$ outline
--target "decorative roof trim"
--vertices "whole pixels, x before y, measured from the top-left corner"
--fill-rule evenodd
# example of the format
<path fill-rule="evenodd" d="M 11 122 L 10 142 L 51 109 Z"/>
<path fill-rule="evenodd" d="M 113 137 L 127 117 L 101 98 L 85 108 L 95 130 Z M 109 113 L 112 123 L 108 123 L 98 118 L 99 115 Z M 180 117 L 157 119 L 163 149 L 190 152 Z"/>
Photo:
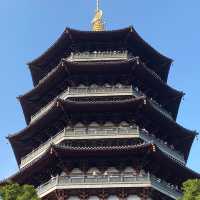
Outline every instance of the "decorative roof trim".
<path fill-rule="evenodd" d="M 65 106 L 69 109 L 69 113 L 70 112 L 76 107 L 76 109 L 75 112 L 78 108 L 77 107 L 78 106 L 83 108 L 85 106 L 90 105 L 90 108 L 93 104 L 93 107 L 98 108 L 96 105 L 113 105 L 122 105 L 130 106 L 135 103 L 142 103 L 143 106 L 147 106 L 147 105 L 151 107 L 155 110 L 158 110 L 153 108 L 155 107 L 151 105 L 153 104 L 145 97 L 143 95 L 142 97 L 129 99 L 125 100 L 118 100 L 114 102 L 112 101 L 98 101 L 92 102 L 94 101 L 78 102 L 67 99 L 67 100 L 56 99 L 54 103 L 50 109 L 49 108 L 48 112 L 43 115 L 42 116 L 42 117 L 37 120 L 33 121 L 34 122 L 30 124 L 23 130 L 22 131 L 28 130 L 28 129 L 36 124 L 44 118 L 49 115 L 49 113 L 56 109 L 56 110 L 60 108 L 61 110 L 62 112 Z M 172 120 L 164 115 L 161 114 L 163 113 L 157 112 L 159 113 L 169 121 L 176 125 L 180 128 L 185 130 L 188 132 L 192 133 L 192 135 L 196 135 L 198 134 L 194 131 L 191 131 L 187 129 L 184 128 L 173 120 Z M 12 135 L 10 135 L 6 138 L 10 139 L 20 134 L 21 134 L 21 130 L 20 132 Z"/>
<path fill-rule="evenodd" d="M 68 60 L 63 60 L 63 63 L 61 63 L 58 65 L 43 79 L 31 90 L 24 94 L 19 96 L 18 99 L 22 99 L 26 96 L 33 92 L 34 91 L 38 89 L 40 89 L 40 87 L 53 77 L 59 70 L 64 69 L 67 73 L 71 70 L 68 70 L 68 66 L 75 66 L 73 67 L 80 66 L 92 66 L 91 63 L 86 63 L 70 62 L 66 61 Z M 154 71 L 150 69 L 143 63 L 139 60 L 139 64 L 147 71 L 151 74 L 153 75 L 153 77 L 159 81 L 164 85 L 168 87 L 176 92 L 181 94 L 184 95 L 184 93 L 173 88 L 163 81 L 162 80 Z M 133 58 L 126 60 L 120 61 L 113 61 L 112 63 L 108 62 L 102 62 L 102 65 L 109 65 L 111 66 L 116 64 L 120 64 L 120 65 L 124 63 L 125 64 L 135 64 L 136 62 L 137 61 Z M 94 63 L 93 64 L 94 66 Z"/>
<path fill-rule="evenodd" d="M 27 173 L 27 170 L 35 169 L 36 167 L 35 166 L 42 162 L 47 156 L 49 157 L 48 162 L 52 157 L 53 156 L 58 157 L 59 155 L 59 151 L 65 151 L 69 153 L 78 154 L 81 152 L 85 151 L 85 153 L 88 152 L 92 152 L 94 153 L 98 151 L 102 152 L 103 151 L 109 151 L 120 152 L 124 153 L 133 151 L 138 150 L 145 150 L 146 148 L 146 151 L 153 155 L 158 154 L 162 156 L 167 160 L 173 164 L 171 165 L 176 165 L 180 170 L 180 168 L 188 172 L 192 178 L 193 177 L 200 178 L 200 174 L 177 162 L 171 158 L 159 149 L 155 144 L 148 143 L 141 143 L 143 144 L 131 145 L 130 145 L 126 147 L 117 146 L 109 147 L 96 148 L 79 147 L 81 148 L 73 147 L 66 147 L 52 144 L 46 152 L 40 157 L 13 175 L 6 179 L 0 182 L 0 186 L 11 181 L 19 182 L 16 180 L 25 173 Z"/>
<path fill-rule="evenodd" d="M 103 31 L 99 32 L 89 31 L 84 31 L 73 29 L 67 27 L 62 34 L 57 40 L 54 44 L 53 44 L 40 56 L 34 60 L 27 63 L 30 68 L 37 66 L 41 61 L 42 60 L 49 56 L 49 54 L 53 53 L 55 50 L 55 49 L 59 47 L 63 40 L 64 39 L 66 39 L 70 41 L 70 42 L 74 42 L 73 37 L 73 33 L 80 34 L 98 34 L 96 35 L 103 33 L 119 33 L 123 32 L 128 33 L 130 29 L 131 28 L 117 29 L 119 30 Z"/>
<path fill-rule="evenodd" d="M 83 31 L 67 28 L 66 28 L 64 32 L 56 42 L 43 54 L 38 58 L 28 63 L 28 64 L 30 68 L 34 84 L 37 85 L 37 83 L 40 78 L 37 80 L 33 77 L 34 75 L 34 68 L 37 68 L 37 65 L 41 67 L 51 60 L 53 60 L 52 56 L 53 57 L 58 54 L 61 49 L 65 49 L 66 51 L 66 55 L 70 53 L 69 49 L 71 44 L 74 44 L 79 42 L 79 40 L 84 40 L 84 37 L 90 38 L 93 36 L 97 37 L 114 38 L 113 36 L 120 39 L 126 43 L 133 46 L 135 42 L 139 44 L 141 43 L 141 47 L 142 46 L 146 49 L 145 51 L 147 56 L 147 58 L 149 53 L 153 55 L 154 59 L 152 58 L 154 61 L 152 62 L 158 63 L 154 67 L 153 65 L 154 71 L 158 72 L 161 77 L 166 82 L 168 75 L 168 74 L 172 61 L 173 60 L 163 55 L 156 50 L 146 42 L 142 39 L 132 26 L 127 28 L 117 30 L 109 31 L 94 32 L 92 31 Z M 162 72 L 159 73 L 159 70 L 164 70 L 162 74 Z M 126 41 L 128 39 L 131 41 Z M 132 41 L 133 39 L 133 43 L 132 45 Z M 122 34 L 121 36 L 119 35 Z"/>
<path fill-rule="evenodd" d="M 27 132 L 28 131 L 33 133 L 36 127 L 42 126 L 43 122 L 48 120 L 50 116 L 51 117 L 56 116 L 56 114 L 62 113 L 73 112 L 77 113 L 78 112 L 83 112 L 85 111 L 85 107 L 90 106 L 90 110 L 87 112 L 94 112 L 99 110 L 97 109 L 102 109 L 103 106 L 107 106 L 104 108 L 109 112 L 113 111 L 117 112 L 122 110 L 125 111 L 134 112 L 134 109 L 138 108 L 139 110 L 139 106 L 145 113 L 153 110 L 154 114 L 158 115 L 155 120 L 160 119 L 162 123 L 168 122 L 167 123 L 167 127 L 169 127 L 178 131 L 181 131 L 181 133 L 186 133 L 182 136 L 186 137 L 188 137 L 188 142 L 187 149 L 182 151 L 185 157 L 185 160 L 187 160 L 192 143 L 197 133 L 189 130 L 176 123 L 175 121 L 170 119 L 156 109 L 149 100 L 144 97 L 140 97 L 140 98 L 125 100 L 120 100 L 115 102 L 109 101 L 87 102 L 77 102 L 68 100 L 62 101 L 64 100 L 58 99 L 56 100 L 51 108 L 43 115 L 32 123 L 30 124 L 24 129 L 16 134 L 10 135 L 8 137 L 9 140 L 13 149 L 17 161 L 19 161 L 19 156 L 17 152 L 16 145 L 17 140 L 24 136 Z M 132 108 L 133 110 L 129 109 Z"/>
<path fill-rule="evenodd" d="M 28 97 L 37 93 L 42 89 L 46 90 L 45 87 L 51 80 L 57 80 L 58 78 L 58 73 L 61 74 L 59 73 L 63 74 L 66 73 L 67 77 L 70 73 L 70 68 L 81 66 L 91 66 L 91 70 L 92 68 L 92 67 L 91 63 L 75 63 L 69 62 L 63 59 L 63 61 L 55 68 L 43 79 L 41 80 L 37 86 L 25 94 L 18 97 L 19 100 L 21 104 L 27 123 L 29 123 L 30 119 L 29 115 L 26 111 L 26 101 L 28 101 Z M 179 105 L 181 100 L 184 93 L 175 89 L 171 87 L 161 80 L 159 76 L 154 72 L 143 64 L 140 60 L 140 59 L 134 57 L 125 61 L 108 63 L 109 62 L 106 62 L 98 63 L 98 66 L 105 65 L 109 67 L 110 66 L 111 67 L 116 64 L 130 66 L 132 71 L 134 71 L 138 64 L 141 65 L 138 67 L 142 67 L 151 77 L 153 79 L 158 82 L 161 86 L 167 89 L 172 91 L 173 93 L 177 93 L 177 99 L 180 99 L 179 103 Z M 177 113 L 176 111 L 173 116 L 175 120 L 176 119 Z"/>

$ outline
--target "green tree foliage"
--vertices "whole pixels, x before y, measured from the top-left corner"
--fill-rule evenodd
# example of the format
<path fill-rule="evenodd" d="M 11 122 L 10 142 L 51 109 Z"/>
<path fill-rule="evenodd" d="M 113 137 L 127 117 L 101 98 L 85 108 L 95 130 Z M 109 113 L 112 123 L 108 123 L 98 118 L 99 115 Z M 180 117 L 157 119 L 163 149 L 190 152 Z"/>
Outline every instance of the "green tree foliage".
<path fill-rule="evenodd" d="M 184 194 L 182 199 L 180 200 L 200 200 L 200 179 L 197 179 L 193 180 L 189 180 L 184 183 L 183 184 L 183 188 L 182 186 L 183 192 Z"/>
<path fill-rule="evenodd" d="M 14 183 L 12 184 L 8 184 L 4 186 L 0 187 L 0 199 L 5 200 L 39 200 L 39 199 L 37 195 L 36 191 L 33 186 L 27 185 L 20 186 L 19 184 Z"/>

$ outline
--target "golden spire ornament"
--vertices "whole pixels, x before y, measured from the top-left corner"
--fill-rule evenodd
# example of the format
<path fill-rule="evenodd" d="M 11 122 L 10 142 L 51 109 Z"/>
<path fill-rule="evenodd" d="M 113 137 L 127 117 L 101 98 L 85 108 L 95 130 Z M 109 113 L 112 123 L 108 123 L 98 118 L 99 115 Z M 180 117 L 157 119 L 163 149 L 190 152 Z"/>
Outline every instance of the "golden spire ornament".
<path fill-rule="evenodd" d="M 96 10 L 95 15 L 92 21 L 92 30 L 95 31 L 104 31 L 104 24 L 102 20 L 103 15 L 103 11 L 99 9 L 99 0 L 97 0 L 97 6 Z"/>

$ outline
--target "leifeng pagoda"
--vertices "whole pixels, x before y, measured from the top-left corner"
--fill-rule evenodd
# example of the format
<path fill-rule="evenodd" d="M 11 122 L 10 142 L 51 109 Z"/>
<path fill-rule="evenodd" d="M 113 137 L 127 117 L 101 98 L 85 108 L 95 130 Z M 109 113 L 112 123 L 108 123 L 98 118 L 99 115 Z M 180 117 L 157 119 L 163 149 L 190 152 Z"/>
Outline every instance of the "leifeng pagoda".
<path fill-rule="evenodd" d="M 60 38 L 45 53 L 35 60 L 29 63 L 30 70 L 34 86 L 32 90 L 19 97 L 27 124 L 26 128 L 15 134 L 8 136 L 20 169 L 17 173 L 7 179 L 3 183 L 11 181 L 21 184 L 29 184 L 34 185 L 40 198 L 44 200 L 160 200 L 169 200 L 176 199 L 182 196 L 181 186 L 184 181 L 191 179 L 200 178 L 199 174 L 186 167 L 187 161 L 193 141 L 197 133 L 181 126 L 176 121 L 180 103 L 184 94 L 166 84 L 172 60 L 162 55 L 142 39 L 133 27 L 110 31 L 105 30 L 102 18 L 103 11 L 97 6 L 96 14 L 92 22 L 93 31 L 82 31 L 66 28 Z"/>

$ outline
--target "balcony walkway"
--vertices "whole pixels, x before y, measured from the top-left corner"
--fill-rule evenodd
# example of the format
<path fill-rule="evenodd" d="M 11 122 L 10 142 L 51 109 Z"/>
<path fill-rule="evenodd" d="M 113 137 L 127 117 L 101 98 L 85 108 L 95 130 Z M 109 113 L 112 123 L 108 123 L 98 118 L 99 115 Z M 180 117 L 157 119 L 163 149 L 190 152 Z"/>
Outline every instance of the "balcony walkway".
<path fill-rule="evenodd" d="M 92 189 L 109 188 L 142 188 L 151 187 L 151 188 L 160 192 L 172 198 L 173 199 L 177 199 L 181 197 L 182 197 L 182 192 L 177 189 L 164 181 L 153 176 L 149 174 L 142 175 L 134 175 L 123 173 L 124 174 L 104 175 L 98 175 L 94 176 L 90 175 L 86 176 L 87 175 L 73 176 L 68 177 L 66 176 L 58 176 L 51 179 L 51 180 L 37 188 L 37 192 L 40 198 L 41 198 L 47 195 L 56 190 L 69 190 L 84 189 L 88 188 Z"/>
<path fill-rule="evenodd" d="M 35 114 L 31 116 L 31 122 L 32 122 L 38 119 L 44 115 L 53 105 L 56 98 L 61 98 L 59 99 L 66 100 L 67 98 L 74 97 L 97 97 L 120 96 L 130 96 L 139 97 L 146 96 L 145 94 L 137 90 L 131 86 L 126 86 L 122 85 L 121 87 L 114 86 L 106 87 L 95 87 L 97 88 L 89 87 L 70 87 L 62 93 L 52 101 L 45 106 L 36 113 Z M 173 119 L 169 112 L 163 108 L 162 107 L 162 106 L 155 101 L 151 99 L 151 103 L 154 107 L 156 109 L 164 115 L 172 120 L 174 120 Z"/>
<path fill-rule="evenodd" d="M 97 51 L 91 52 L 73 53 L 67 58 L 67 61 L 72 62 L 89 62 L 108 61 L 125 60 L 127 60 L 129 57 L 128 51 L 126 50 L 122 51 L 107 51 L 101 52 Z"/>
<path fill-rule="evenodd" d="M 100 127 L 82 128 L 66 128 L 60 132 L 43 144 L 38 147 L 38 148 L 31 152 L 21 159 L 20 169 L 21 168 L 22 168 L 33 161 L 39 157 L 47 151 L 51 144 L 59 144 L 64 141 L 67 140 L 84 140 L 105 139 L 121 139 L 136 138 L 140 138 L 145 141 L 145 142 L 154 144 L 162 151 L 170 157 L 178 162 L 183 165 L 185 165 L 185 161 L 183 155 L 173 149 L 172 149 L 166 144 L 163 141 L 156 138 L 144 131 L 139 129 L 138 127 L 102 127 L 98 126 Z"/>

